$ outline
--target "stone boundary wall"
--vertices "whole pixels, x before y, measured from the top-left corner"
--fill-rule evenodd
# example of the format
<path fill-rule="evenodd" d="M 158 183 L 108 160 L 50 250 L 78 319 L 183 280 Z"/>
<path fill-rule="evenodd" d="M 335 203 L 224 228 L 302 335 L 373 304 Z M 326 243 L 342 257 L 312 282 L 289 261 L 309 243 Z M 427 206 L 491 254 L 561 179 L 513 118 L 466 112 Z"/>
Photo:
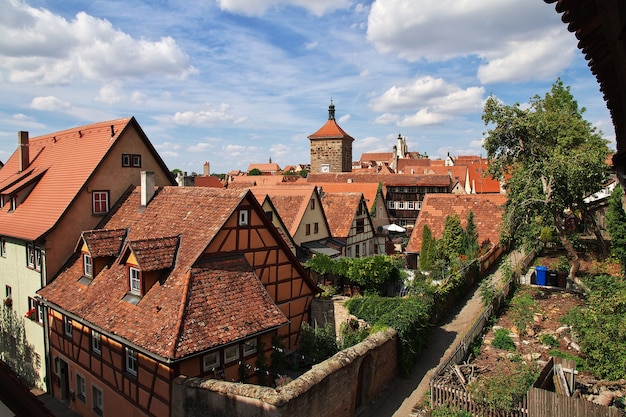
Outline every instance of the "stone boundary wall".
<path fill-rule="evenodd" d="M 220 416 L 263 417 L 313 416 L 320 417 L 353 417 L 357 409 L 370 403 L 388 386 L 397 374 L 397 331 L 389 329 L 370 336 L 359 344 L 338 353 L 321 363 L 286 385 L 276 389 L 262 386 L 229 382 L 211 379 L 179 377 L 175 380 L 172 390 L 172 417 L 207 417 Z"/>

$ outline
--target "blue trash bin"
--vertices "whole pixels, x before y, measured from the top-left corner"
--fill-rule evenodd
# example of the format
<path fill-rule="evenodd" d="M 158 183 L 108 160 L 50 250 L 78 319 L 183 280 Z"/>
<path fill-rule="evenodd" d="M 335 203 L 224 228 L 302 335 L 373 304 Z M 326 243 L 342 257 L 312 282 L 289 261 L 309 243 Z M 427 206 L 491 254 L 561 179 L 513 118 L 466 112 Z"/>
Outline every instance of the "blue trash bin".
<path fill-rule="evenodd" d="M 545 266 L 536 266 L 535 270 L 536 272 L 536 284 L 538 285 L 545 286 L 546 284 L 547 272 L 548 268 Z"/>

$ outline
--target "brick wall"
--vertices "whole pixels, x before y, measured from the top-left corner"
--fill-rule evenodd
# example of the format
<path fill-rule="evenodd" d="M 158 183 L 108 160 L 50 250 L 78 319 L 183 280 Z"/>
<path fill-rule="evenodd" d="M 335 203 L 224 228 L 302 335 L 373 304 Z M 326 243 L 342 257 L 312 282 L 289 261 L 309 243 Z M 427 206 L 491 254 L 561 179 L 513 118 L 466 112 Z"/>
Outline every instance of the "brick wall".
<path fill-rule="evenodd" d="M 397 333 L 390 329 L 372 335 L 357 345 L 338 353 L 329 359 L 315 366 L 304 374 L 280 389 L 208 379 L 180 377 L 176 379 L 172 394 L 172 417 L 250 416 L 263 417 L 286 417 L 298 415 L 306 415 L 320 417 L 353 417 L 358 408 L 372 402 L 384 390 L 397 374 Z"/>

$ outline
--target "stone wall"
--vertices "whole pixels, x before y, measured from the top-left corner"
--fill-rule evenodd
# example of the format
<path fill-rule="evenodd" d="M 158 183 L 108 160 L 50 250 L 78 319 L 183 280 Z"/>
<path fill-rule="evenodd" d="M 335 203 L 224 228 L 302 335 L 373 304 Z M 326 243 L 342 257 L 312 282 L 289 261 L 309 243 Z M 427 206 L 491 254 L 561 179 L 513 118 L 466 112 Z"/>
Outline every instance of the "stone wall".
<path fill-rule="evenodd" d="M 320 172 L 320 168 L 322 164 L 329 164 L 329 172 L 351 172 L 352 166 L 352 151 L 351 144 L 343 139 L 316 139 L 311 141 L 310 153 L 311 172 Z"/>
<path fill-rule="evenodd" d="M 390 329 L 370 336 L 361 343 L 338 353 L 327 360 L 315 366 L 304 374 L 281 388 L 273 388 L 208 379 L 180 377 L 175 380 L 172 392 L 172 417 L 211 417 L 215 416 L 270 417 L 306 416 L 327 417 L 353 417 L 357 409 L 372 402 L 389 384 L 397 374 L 397 333 Z"/>

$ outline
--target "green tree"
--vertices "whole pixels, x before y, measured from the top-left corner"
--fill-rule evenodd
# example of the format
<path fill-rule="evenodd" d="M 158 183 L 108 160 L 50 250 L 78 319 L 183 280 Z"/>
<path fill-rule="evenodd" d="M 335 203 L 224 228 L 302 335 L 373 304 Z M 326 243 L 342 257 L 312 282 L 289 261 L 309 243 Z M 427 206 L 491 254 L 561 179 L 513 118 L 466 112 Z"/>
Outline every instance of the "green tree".
<path fill-rule="evenodd" d="M 601 189 L 607 173 L 606 159 L 609 153 L 607 143 L 590 123 L 583 118 L 584 108 L 579 108 L 570 91 L 559 78 L 552 86 L 551 90 L 542 98 L 536 94 L 530 101 L 530 107 L 523 109 L 519 104 L 505 105 L 493 96 L 487 99 L 482 118 L 486 125 L 490 125 L 484 145 L 491 161 L 489 171 L 495 178 L 501 179 L 506 176 L 507 201 L 505 208 L 503 239 L 509 238 L 528 247 L 534 247 L 543 227 L 553 225 L 571 261 L 570 278 L 583 285 L 576 275 L 580 262 L 573 244 L 564 227 L 564 210 L 570 208 L 584 209 L 583 197 Z"/>
<path fill-rule="evenodd" d="M 421 251 L 419 257 L 419 266 L 422 271 L 430 271 L 433 266 L 433 262 L 436 256 L 437 242 L 432 235 L 432 233 L 428 225 L 424 225 L 422 232 L 422 240 Z"/>
<path fill-rule="evenodd" d="M 301 169 L 298 174 L 299 174 L 299 176 L 303 178 L 307 178 L 309 171 L 305 169 Z"/>
<path fill-rule="evenodd" d="M 618 185 L 614 190 L 609 200 L 609 203 L 606 215 L 607 229 L 611 237 L 611 251 L 614 256 L 619 259 L 622 267 L 622 272 L 626 271 L 626 214 L 624 210 L 622 201 L 624 194 L 623 189 Z"/>
<path fill-rule="evenodd" d="M 467 222 L 465 232 L 463 236 L 464 237 L 463 248 L 465 254 L 469 260 L 473 260 L 477 257 L 479 248 L 478 236 L 478 232 L 474 220 L 474 214 L 471 209 L 467 217 Z"/>
<path fill-rule="evenodd" d="M 461 222 L 457 214 L 446 216 L 443 234 L 438 243 L 439 252 L 448 262 L 459 257 L 460 254 L 463 253 L 464 234 L 465 233 L 461 225 Z"/>
<path fill-rule="evenodd" d="M 249 176 L 258 176 L 262 175 L 262 174 L 261 170 L 257 168 L 252 168 L 248 173 Z"/>

